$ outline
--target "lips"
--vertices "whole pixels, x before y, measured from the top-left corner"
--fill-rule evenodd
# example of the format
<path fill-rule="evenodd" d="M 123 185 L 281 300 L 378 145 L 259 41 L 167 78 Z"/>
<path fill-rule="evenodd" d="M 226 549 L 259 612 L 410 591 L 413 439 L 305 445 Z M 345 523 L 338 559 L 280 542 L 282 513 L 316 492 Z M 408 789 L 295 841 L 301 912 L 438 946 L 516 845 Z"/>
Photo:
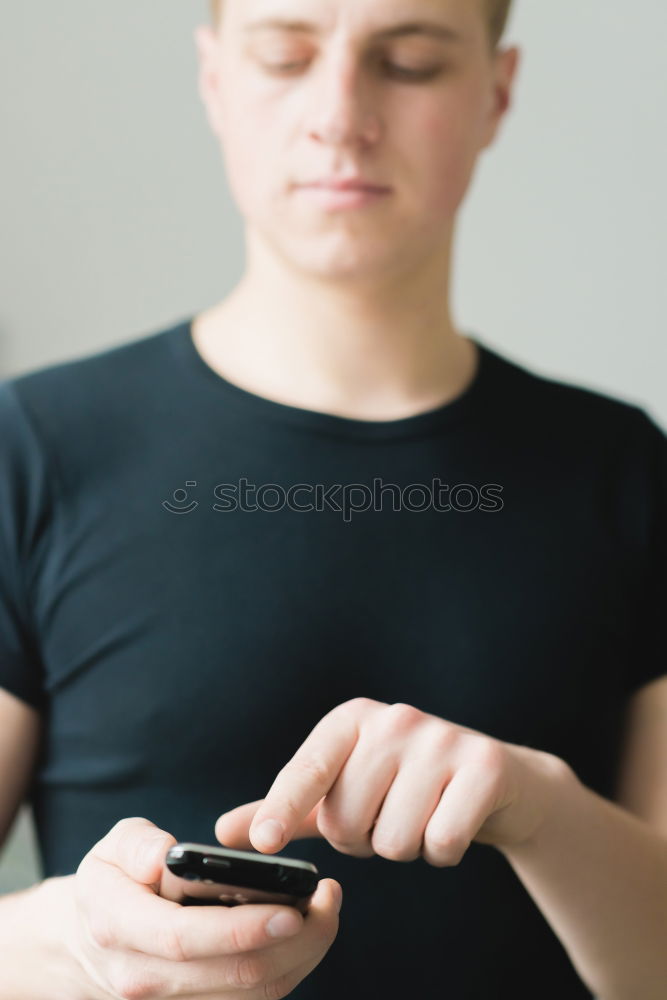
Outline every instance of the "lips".
<path fill-rule="evenodd" d="M 351 177 L 349 178 L 334 178 L 317 180 L 300 185 L 302 187 L 309 187 L 318 188 L 335 191 L 365 191 L 379 193 L 391 190 L 386 186 L 375 184 L 360 177 Z"/>

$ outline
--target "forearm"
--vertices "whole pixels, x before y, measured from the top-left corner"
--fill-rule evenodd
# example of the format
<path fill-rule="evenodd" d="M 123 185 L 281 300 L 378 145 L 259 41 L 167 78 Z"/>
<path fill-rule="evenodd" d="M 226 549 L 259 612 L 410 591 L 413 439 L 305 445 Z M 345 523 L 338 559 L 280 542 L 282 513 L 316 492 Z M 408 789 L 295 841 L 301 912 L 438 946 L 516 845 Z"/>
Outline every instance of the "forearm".
<path fill-rule="evenodd" d="M 69 955 L 65 942 L 72 925 L 72 902 L 67 883 L 73 876 L 46 880 L 24 891 L 0 897 L 0 1000 L 87 1000 L 81 978 L 81 970 Z"/>
<path fill-rule="evenodd" d="M 580 976 L 599 1000 L 664 1000 L 667 995 L 667 839 L 632 814 L 584 786 L 565 764 L 554 772 L 545 820 L 532 839 L 518 846 L 500 848 L 564 946 Z"/>

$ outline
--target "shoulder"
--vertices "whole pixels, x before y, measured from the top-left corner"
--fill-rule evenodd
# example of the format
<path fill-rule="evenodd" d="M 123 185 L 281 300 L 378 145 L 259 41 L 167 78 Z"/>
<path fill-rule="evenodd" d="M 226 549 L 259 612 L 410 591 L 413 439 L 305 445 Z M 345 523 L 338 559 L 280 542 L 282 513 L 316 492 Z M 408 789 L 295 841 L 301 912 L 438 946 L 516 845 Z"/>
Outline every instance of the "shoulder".
<path fill-rule="evenodd" d="M 87 355 L 45 366 L 0 382 L 0 421 L 4 429 L 10 424 L 20 423 L 30 428 L 33 435 L 44 443 L 62 444 L 104 434 L 111 426 L 121 429 L 125 417 L 129 420 L 162 383 L 163 376 L 171 369 L 174 359 L 170 349 L 174 339 L 182 330 L 184 322 L 139 336 L 132 340 Z"/>
<path fill-rule="evenodd" d="M 492 386 L 492 398 L 501 424 L 511 424 L 534 441 L 541 439 L 545 448 L 557 447 L 559 442 L 575 446 L 575 451 L 591 449 L 591 457 L 596 450 L 610 448 L 616 456 L 623 452 L 659 451 L 667 442 L 667 436 L 653 415 L 638 401 L 623 398 L 581 382 L 553 376 L 526 364 L 482 343 L 485 353 L 488 381 Z"/>
<path fill-rule="evenodd" d="M 139 337 L 95 352 L 45 366 L 6 380 L 12 392 L 26 406 L 37 411 L 56 405 L 60 408 L 73 408 L 84 403 L 94 404 L 101 399 L 107 402 L 116 398 L 151 376 L 162 358 L 168 357 L 169 342 L 184 324 L 180 324 L 143 334 Z"/>

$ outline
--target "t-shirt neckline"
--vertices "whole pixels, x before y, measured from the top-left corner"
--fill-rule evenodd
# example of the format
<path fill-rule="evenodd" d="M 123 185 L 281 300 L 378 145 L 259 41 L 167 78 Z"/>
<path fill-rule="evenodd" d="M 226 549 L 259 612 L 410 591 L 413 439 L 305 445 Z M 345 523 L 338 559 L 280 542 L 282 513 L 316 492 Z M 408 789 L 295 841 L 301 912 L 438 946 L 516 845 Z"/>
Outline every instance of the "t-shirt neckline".
<path fill-rule="evenodd" d="M 349 438 L 379 440 L 418 436 L 451 424 L 458 423 L 476 408 L 485 389 L 493 362 L 492 352 L 475 336 L 467 335 L 478 349 L 478 362 L 474 377 L 457 397 L 435 408 L 402 418 L 375 421 L 351 418 L 283 403 L 244 388 L 232 382 L 211 367 L 198 350 L 192 335 L 195 316 L 189 316 L 170 330 L 172 343 L 188 373 L 199 381 L 202 391 L 216 393 L 248 418 L 254 418 Z"/>

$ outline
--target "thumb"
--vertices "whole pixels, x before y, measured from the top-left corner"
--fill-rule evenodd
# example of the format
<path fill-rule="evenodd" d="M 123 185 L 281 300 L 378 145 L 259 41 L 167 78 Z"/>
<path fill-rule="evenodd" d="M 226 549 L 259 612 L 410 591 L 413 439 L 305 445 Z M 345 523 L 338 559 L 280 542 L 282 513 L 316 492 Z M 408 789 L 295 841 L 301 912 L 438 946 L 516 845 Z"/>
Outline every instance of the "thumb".
<path fill-rule="evenodd" d="M 140 876 L 138 880 L 152 885 L 157 884 L 161 881 L 166 855 L 170 847 L 174 846 L 177 842 L 176 838 L 162 830 L 158 833 L 146 833 L 141 842 L 138 852 L 137 864 L 140 871 Z"/>
<path fill-rule="evenodd" d="M 172 846 L 177 843 L 176 838 L 144 817 L 122 818 L 94 848 L 94 853 L 103 860 L 118 867 L 134 881 L 148 885 L 159 884 L 167 851 Z"/>

